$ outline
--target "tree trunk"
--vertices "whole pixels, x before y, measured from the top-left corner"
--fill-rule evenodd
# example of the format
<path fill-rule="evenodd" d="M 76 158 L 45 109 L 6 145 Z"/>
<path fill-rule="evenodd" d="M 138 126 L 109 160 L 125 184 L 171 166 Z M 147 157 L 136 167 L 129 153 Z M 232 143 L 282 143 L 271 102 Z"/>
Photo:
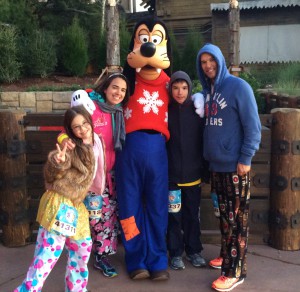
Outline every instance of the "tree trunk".
<path fill-rule="evenodd" d="M 115 71 L 114 68 L 118 71 L 120 64 L 120 52 L 119 29 L 119 13 L 118 8 L 115 2 L 115 0 L 108 0 L 108 4 L 106 9 L 107 25 L 107 50 L 106 48 L 107 56 L 107 63 L 108 71 Z"/>
<path fill-rule="evenodd" d="M 106 0 L 102 0 L 101 2 L 100 0 L 101 8 L 101 19 L 100 28 L 101 36 L 105 35 L 104 34 L 105 24 L 105 12 Z"/>

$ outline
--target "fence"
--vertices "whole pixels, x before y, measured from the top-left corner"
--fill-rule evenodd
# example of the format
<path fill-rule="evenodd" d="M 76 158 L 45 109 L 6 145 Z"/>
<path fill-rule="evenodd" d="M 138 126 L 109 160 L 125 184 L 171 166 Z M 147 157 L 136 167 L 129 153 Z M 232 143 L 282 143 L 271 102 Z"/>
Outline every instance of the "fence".
<path fill-rule="evenodd" d="M 7 110 L 0 110 L 0 209 L 1 213 L 0 222 L 2 229 L 2 241 L 7 246 L 21 246 L 34 241 L 38 226 L 35 221 L 39 200 L 44 191 L 44 184 L 42 170 L 49 151 L 54 149 L 58 131 L 52 127 L 62 126 L 63 114 L 49 113 L 29 113 Z M 262 141 L 259 150 L 253 158 L 251 177 L 252 186 L 251 191 L 250 214 L 249 222 L 250 226 L 250 243 L 260 244 L 268 241 L 269 236 L 268 219 L 270 192 L 269 184 L 270 180 L 271 145 L 271 115 L 261 115 L 262 129 Z M 206 185 L 203 189 L 200 215 L 203 243 L 220 243 L 220 237 L 218 221 L 214 216 L 213 206 L 210 197 L 210 186 Z"/>

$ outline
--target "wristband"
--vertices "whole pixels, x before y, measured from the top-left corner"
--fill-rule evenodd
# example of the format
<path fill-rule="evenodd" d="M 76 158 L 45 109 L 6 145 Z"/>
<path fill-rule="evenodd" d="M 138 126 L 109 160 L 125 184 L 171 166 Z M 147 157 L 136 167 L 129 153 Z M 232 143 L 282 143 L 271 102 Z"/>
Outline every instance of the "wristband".
<path fill-rule="evenodd" d="M 57 139 L 57 141 L 60 145 L 62 142 L 65 138 L 69 138 L 67 134 L 63 133 L 64 134 L 59 135 Z"/>

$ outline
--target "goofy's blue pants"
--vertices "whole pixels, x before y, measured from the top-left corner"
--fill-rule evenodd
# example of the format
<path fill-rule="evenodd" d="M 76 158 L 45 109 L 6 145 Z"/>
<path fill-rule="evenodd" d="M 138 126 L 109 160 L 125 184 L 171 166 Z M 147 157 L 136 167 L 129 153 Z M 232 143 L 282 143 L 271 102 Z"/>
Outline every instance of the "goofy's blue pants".
<path fill-rule="evenodd" d="M 151 272 L 166 270 L 168 262 L 167 256 L 166 237 L 168 210 L 168 169 L 165 137 L 159 133 L 152 134 L 141 131 L 138 131 L 127 134 L 126 139 L 126 144 L 122 151 L 117 154 L 116 167 L 116 187 L 119 206 L 119 213 L 122 230 L 122 238 L 125 250 L 125 258 L 127 269 L 129 273 L 139 269 L 145 269 Z"/>

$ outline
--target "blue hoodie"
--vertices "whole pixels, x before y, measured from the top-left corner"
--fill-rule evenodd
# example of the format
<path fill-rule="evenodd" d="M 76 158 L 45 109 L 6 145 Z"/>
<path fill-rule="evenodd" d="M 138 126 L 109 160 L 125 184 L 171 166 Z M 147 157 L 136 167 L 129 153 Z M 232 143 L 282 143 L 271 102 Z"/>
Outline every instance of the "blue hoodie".
<path fill-rule="evenodd" d="M 197 55 L 196 64 L 197 72 L 202 86 L 205 99 L 205 108 L 206 124 L 204 132 L 204 157 L 209 163 L 211 171 L 218 172 L 233 172 L 237 170 L 237 164 L 251 165 L 252 158 L 259 147 L 261 139 L 261 125 L 256 102 L 252 89 L 246 81 L 230 74 L 226 66 L 224 57 L 221 51 L 217 46 L 210 44 L 205 44 L 199 51 Z M 213 56 L 217 64 L 218 68 L 213 88 L 210 81 L 203 72 L 200 61 L 200 57 L 203 53 L 207 53 Z"/>

